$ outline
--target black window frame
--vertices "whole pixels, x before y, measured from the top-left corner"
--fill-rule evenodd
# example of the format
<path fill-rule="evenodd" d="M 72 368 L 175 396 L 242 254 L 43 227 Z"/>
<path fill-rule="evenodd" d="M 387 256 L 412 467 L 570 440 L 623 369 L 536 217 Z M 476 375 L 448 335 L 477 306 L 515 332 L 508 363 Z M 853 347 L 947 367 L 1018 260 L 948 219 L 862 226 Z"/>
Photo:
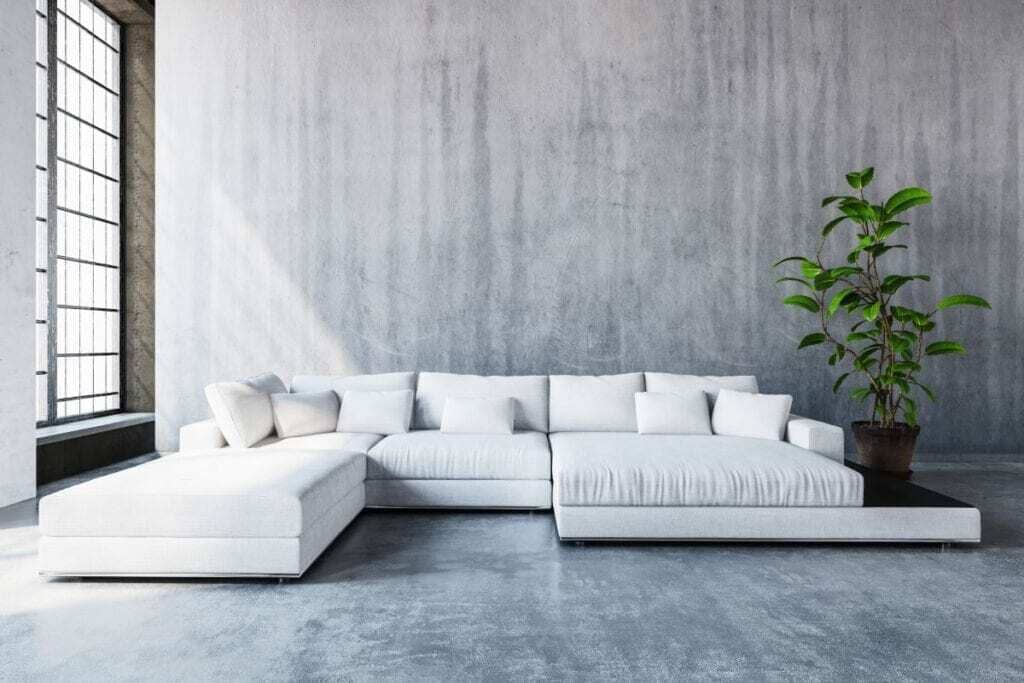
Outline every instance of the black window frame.
<path fill-rule="evenodd" d="M 73 0 L 87 3 L 117 27 L 118 39 L 115 47 L 71 17 L 58 6 L 58 0 L 46 0 L 46 14 L 36 8 L 36 16 L 45 19 L 47 39 L 46 65 L 37 62 L 36 67 L 45 69 L 47 78 L 47 114 L 43 118 L 47 126 L 46 167 L 36 169 L 46 172 L 46 217 L 36 216 L 36 222 L 46 224 L 47 257 L 45 270 L 37 267 L 36 272 L 46 272 L 47 311 L 45 320 L 36 319 L 36 324 L 47 324 L 47 359 L 45 372 L 36 368 L 36 375 L 46 375 L 46 419 L 37 420 L 37 427 L 61 424 L 124 412 L 125 363 L 123 354 L 125 322 L 123 313 L 125 290 L 123 272 L 125 253 L 123 234 L 125 199 L 123 178 L 126 158 L 123 136 L 125 75 L 123 48 L 123 24 L 93 0 Z M 108 311 L 117 313 L 116 351 L 58 353 L 59 309 L 74 310 Z M 117 271 L 115 287 L 117 292 L 116 308 L 58 304 L 58 260 L 83 263 L 99 268 L 111 268 Z M 115 134 L 58 107 L 58 63 L 116 97 L 117 129 Z M 58 254 L 59 226 L 58 211 L 83 217 L 91 221 L 115 226 L 117 231 L 117 265 L 67 256 Z M 69 165 L 116 184 L 117 194 L 115 201 L 118 208 L 117 221 L 58 206 L 59 164 Z M 116 178 L 59 156 L 58 123 L 62 116 L 71 118 L 118 141 Z M 117 55 L 117 91 L 85 74 L 75 66 L 58 58 L 58 20 L 61 16 Z M 117 356 L 117 390 L 97 394 L 58 397 L 58 366 L 60 358 L 83 357 L 95 358 Z M 58 404 L 62 402 L 116 396 L 118 407 L 58 417 Z"/>

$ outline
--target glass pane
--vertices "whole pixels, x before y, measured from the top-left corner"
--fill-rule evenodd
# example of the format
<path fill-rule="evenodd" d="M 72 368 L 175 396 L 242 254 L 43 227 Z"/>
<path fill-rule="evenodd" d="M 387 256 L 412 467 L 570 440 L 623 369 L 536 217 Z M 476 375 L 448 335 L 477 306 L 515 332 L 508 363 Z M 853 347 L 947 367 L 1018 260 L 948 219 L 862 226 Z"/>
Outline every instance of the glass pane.
<path fill-rule="evenodd" d="M 48 334 L 48 326 L 44 323 L 36 323 L 36 370 L 41 371 L 46 371 L 48 362 L 47 344 Z"/>
<path fill-rule="evenodd" d="M 36 320 L 46 320 L 48 313 L 48 282 L 46 273 L 36 272 Z"/>
<path fill-rule="evenodd" d="M 36 420 L 40 422 L 47 421 L 47 400 L 48 396 L 47 375 L 36 375 Z"/>

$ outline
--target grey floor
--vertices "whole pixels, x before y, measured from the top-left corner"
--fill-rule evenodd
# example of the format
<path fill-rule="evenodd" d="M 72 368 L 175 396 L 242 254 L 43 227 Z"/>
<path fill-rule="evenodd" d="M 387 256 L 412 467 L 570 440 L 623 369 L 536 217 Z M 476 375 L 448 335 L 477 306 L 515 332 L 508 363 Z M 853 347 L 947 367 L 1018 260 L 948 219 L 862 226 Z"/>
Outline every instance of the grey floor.
<path fill-rule="evenodd" d="M 34 501 L 0 511 L 0 679 L 431 679 L 658 679 L 827 680 L 1018 679 L 1024 674 L 1024 465 L 921 465 L 916 482 L 976 504 L 982 509 L 984 544 L 942 552 L 935 546 L 559 544 L 550 514 L 366 512 L 349 527 L 301 580 L 285 584 L 245 581 L 45 581 L 36 575 L 37 528 Z"/>

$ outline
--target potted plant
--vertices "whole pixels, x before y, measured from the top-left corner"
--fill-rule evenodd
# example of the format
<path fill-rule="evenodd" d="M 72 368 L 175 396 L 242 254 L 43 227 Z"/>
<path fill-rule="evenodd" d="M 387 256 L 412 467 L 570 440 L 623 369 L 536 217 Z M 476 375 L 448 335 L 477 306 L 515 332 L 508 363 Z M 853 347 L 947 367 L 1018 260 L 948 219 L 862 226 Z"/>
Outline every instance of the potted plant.
<path fill-rule="evenodd" d="M 851 389 L 851 396 L 860 403 L 871 402 L 869 419 L 851 423 L 859 457 L 866 466 L 908 477 L 918 432 L 918 394 L 922 394 L 935 401 L 935 393 L 919 380 L 923 362 L 930 356 L 967 353 L 961 342 L 944 339 L 929 341 L 936 327 L 936 313 L 955 306 L 991 307 L 984 298 L 968 294 L 956 294 L 940 299 L 931 311 L 916 310 L 900 300 L 906 286 L 931 279 L 927 274 L 903 274 L 887 272 L 882 265 L 887 252 L 908 247 L 894 241 L 907 234 L 908 223 L 901 219 L 909 209 L 931 202 L 932 196 L 925 190 L 914 186 L 901 189 L 881 204 L 873 204 L 864 193 L 874 177 L 873 167 L 845 175 L 852 193 L 825 197 L 820 206 L 837 208 L 840 213 L 825 224 L 814 256 L 789 256 L 774 263 L 773 268 L 786 264 L 799 267 L 800 277 L 784 276 L 776 282 L 797 284 L 805 291 L 785 297 L 782 303 L 805 310 L 815 316 L 816 329 L 798 342 L 798 349 L 822 345 L 829 351 L 828 364 L 850 367 L 836 378 L 832 390 L 837 393 L 848 379 L 858 378 L 862 381 Z M 844 262 L 827 266 L 822 253 L 830 235 L 847 236 L 853 245 Z"/>

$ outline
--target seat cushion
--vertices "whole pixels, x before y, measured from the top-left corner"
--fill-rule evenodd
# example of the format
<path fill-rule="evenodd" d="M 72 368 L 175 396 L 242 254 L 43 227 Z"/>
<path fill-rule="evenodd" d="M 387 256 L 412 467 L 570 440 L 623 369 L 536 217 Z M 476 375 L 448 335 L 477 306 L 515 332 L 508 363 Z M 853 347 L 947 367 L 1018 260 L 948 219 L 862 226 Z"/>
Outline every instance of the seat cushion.
<path fill-rule="evenodd" d="M 550 452 L 546 435 L 538 432 L 518 432 L 511 434 L 448 434 L 435 430 L 420 430 L 402 434 L 387 436 L 367 453 L 367 479 L 433 479 L 437 480 L 470 479 L 527 480 L 550 479 Z"/>
<path fill-rule="evenodd" d="M 373 446 L 382 439 L 383 435 L 364 433 L 328 432 L 316 434 L 285 438 L 275 437 L 268 437 L 254 446 L 254 448 L 305 450 L 319 450 L 352 451 L 365 453 Z"/>
<path fill-rule="evenodd" d="M 365 454 L 352 452 L 254 450 L 236 451 L 220 449 L 212 451 L 168 456 L 51 494 L 40 501 L 39 514 L 41 533 L 47 536 L 124 536 L 229 538 L 250 537 L 297 538 L 365 480 Z"/>
<path fill-rule="evenodd" d="M 550 435 L 555 504 L 571 506 L 673 506 L 834 507 L 861 506 L 863 502 L 863 481 L 860 474 L 828 458 L 783 442 L 741 437 L 690 435 L 659 435 L 627 433 L 560 433 Z"/>

